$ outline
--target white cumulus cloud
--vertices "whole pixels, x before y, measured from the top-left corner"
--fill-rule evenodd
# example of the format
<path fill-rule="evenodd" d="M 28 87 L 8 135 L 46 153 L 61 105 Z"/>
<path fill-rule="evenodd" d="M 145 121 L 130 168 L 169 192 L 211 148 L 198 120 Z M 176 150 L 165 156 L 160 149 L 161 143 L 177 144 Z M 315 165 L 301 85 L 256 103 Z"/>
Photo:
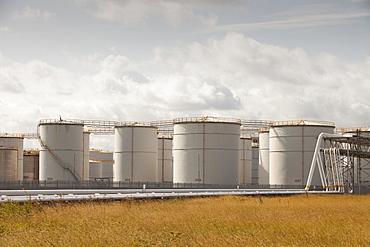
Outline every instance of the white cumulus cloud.
<path fill-rule="evenodd" d="M 9 31 L 9 28 L 5 26 L 0 26 L 0 33 L 4 33 Z"/>
<path fill-rule="evenodd" d="M 332 55 L 324 52 L 316 55 L 309 54 L 302 48 L 291 49 L 262 43 L 238 33 L 230 33 L 221 38 L 209 40 L 205 43 L 193 43 L 171 48 L 156 48 L 156 55 L 149 61 L 134 62 L 124 55 L 106 55 L 92 56 L 96 64 L 93 72 L 77 76 L 62 68 L 56 68 L 44 62 L 35 60 L 25 63 L 12 62 L 0 57 L 0 92 L 1 132 L 26 132 L 35 130 L 37 121 L 42 118 L 57 118 L 61 115 L 68 119 L 94 119 L 124 121 L 145 121 L 164 120 L 187 116 L 203 116 L 207 115 L 255 119 L 285 120 L 306 119 L 335 121 L 340 127 L 369 126 L 370 99 L 368 95 L 370 84 L 369 58 L 362 63 L 347 63 Z M 147 65 L 151 67 L 150 74 L 145 73 Z"/>
<path fill-rule="evenodd" d="M 39 9 L 35 8 L 32 8 L 28 6 L 23 9 L 23 10 L 16 12 L 14 12 L 12 17 L 16 20 L 21 19 L 25 19 L 34 20 L 39 19 L 48 20 L 53 14 L 47 11 L 43 11 Z"/>
<path fill-rule="evenodd" d="M 215 1 L 215 3 L 211 3 L 211 1 L 187 1 L 165 0 L 154 1 L 148 0 L 139 1 L 129 0 L 96 0 L 97 8 L 95 15 L 96 17 L 110 21 L 121 22 L 125 24 L 143 24 L 148 21 L 148 19 L 154 16 L 161 16 L 170 24 L 175 26 L 181 24 L 186 21 L 190 21 L 200 23 L 203 25 L 210 26 L 214 25 L 217 21 L 216 15 L 212 14 L 202 14 L 197 12 L 196 10 L 206 5 L 221 4 L 228 4 L 223 1 Z"/>

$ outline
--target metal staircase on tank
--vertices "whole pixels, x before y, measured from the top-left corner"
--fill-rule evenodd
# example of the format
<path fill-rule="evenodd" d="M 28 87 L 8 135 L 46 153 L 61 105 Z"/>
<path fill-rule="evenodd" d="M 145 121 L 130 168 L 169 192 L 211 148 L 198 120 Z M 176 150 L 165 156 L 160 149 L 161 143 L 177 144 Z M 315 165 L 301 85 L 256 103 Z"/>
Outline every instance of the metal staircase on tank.
<path fill-rule="evenodd" d="M 82 180 L 81 176 L 78 174 L 74 167 L 70 165 L 71 164 L 65 162 L 51 149 L 50 149 L 42 139 L 40 133 L 40 123 L 37 127 L 37 139 L 39 140 L 41 147 L 47 150 L 53 157 L 57 162 L 59 164 L 65 169 L 70 171 L 75 178 L 79 181 Z"/>

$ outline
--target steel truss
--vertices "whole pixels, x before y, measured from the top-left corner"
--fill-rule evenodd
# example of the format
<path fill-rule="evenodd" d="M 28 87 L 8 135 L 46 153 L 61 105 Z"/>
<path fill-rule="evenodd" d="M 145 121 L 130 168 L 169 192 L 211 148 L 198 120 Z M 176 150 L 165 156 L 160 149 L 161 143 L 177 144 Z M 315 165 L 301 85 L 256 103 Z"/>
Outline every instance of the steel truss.
<path fill-rule="evenodd" d="M 321 180 L 324 190 L 329 191 L 333 191 L 342 193 L 346 192 L 351 194 L 354 190 L 356 185 L 358 186 L 358 193 L 361 193 L 361 187 L 365 185 L 370 185 L 370 138 L 359 135 L 349 136 L 342 136 L 324 133 L 321 133 L 318 138 L 306 186 L 306 190 L 310 189 L 313 174 L 316 167 L 318 168 Z"/>

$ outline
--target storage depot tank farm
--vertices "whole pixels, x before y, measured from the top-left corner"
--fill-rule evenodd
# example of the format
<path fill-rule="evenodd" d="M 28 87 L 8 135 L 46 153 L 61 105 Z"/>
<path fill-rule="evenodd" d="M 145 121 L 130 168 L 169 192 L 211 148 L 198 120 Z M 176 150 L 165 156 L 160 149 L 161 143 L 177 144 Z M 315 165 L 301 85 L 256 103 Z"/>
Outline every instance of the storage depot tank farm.
<path fill-rule="evenodd" d="M 90 147 L 89 136 L 96 140 L 101 135 L 109 135 L 109 145 L 114 150 L 114 154 L 108 152 L 106 158 L 99 157 L 95 162 L 101 162 L 102 167 L 94 178 L 106 178 L 110 181 L 139 182 L 153 182 L 166 183 L 169 187 L 172 183 L 186 183 L 210 185 L 231 185 L 251 183 L 255 186 L 280 188 L 274 185 L 293 185 L 297 188 L 304 187 L 310 167 L 318 135 L 323 132 L 334 133 L 334 123 L 328 122 L 303 120 L 280 122 L 214 117 L 190 117 L 146 123 L 132 122 L 121 123 L 114 121 L 86 120 L 40 120 L 37 133 L 19 134 L 0 134 L 0 144 L 2 154 L 0 158 L 0 168 L 7 171 L 10 166 L 13 175 L 6 175 L 2 180 L 65 180 L 72 181 L 87 180 L 88 168 L 85 161 L 90 158 L 87 151 Z M 24 140 L 38 138 L 41 147 L 39 157 L 39 179 L 34 168 L 36 161 L 29 168 L 35 172 L 26 172 L 28 166 L 23 157 Z M 355 168 L 355 176 L 354 183 L 370 183 L 366 173 L 370 174 L 370 156 L 355 156 L 356 149 L 351 154 L 362 164 L 368 163 L 368 167 Z M 346 138 L 337 139 L 338 143 L 348 137 L 354 143 L 364 138 L 370 142 L 369 128 L 360 128 L 352 131 L 336 131 L 337 135 Z M 322 184 L 316 172 L 312 186 Z M 326 139 L 324 148 L 338 148 L 327 144 L 330 140 Z M 251 140 L 243 139 L 244 136 L 252 137 L 252 147 L 248 144 Z M 341 147 L 340 156 L 346 147 L 346 142 Z M 108 144 L 106 140 L 96 143 Z M 358 134 L 361 138 L 355 139 Z M 17 153 L 16 160 L 13 156 Z M 346 157 L 341 157 L 342 162 Z M 115 141 L 111 140 L 114 135 Z"/>

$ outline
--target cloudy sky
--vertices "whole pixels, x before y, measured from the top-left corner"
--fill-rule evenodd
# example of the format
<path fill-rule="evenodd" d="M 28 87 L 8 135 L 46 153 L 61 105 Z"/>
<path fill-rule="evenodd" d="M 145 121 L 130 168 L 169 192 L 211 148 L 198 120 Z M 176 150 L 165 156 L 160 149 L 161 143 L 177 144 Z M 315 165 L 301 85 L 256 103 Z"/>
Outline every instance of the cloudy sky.
<path fill-rule="evenodd" d="M 0 132 L 35 132 L 37 120 L 46 118 L 89 119 L 126 121 L 146 121 L 163 120 L 189 116 L 213 116 L 271 120 L 294 120 L 301 119 L 334 121 L 338 127 L 355 127 L 370 126 L 370 0 L 175 0 L 0 0 Z"/>

